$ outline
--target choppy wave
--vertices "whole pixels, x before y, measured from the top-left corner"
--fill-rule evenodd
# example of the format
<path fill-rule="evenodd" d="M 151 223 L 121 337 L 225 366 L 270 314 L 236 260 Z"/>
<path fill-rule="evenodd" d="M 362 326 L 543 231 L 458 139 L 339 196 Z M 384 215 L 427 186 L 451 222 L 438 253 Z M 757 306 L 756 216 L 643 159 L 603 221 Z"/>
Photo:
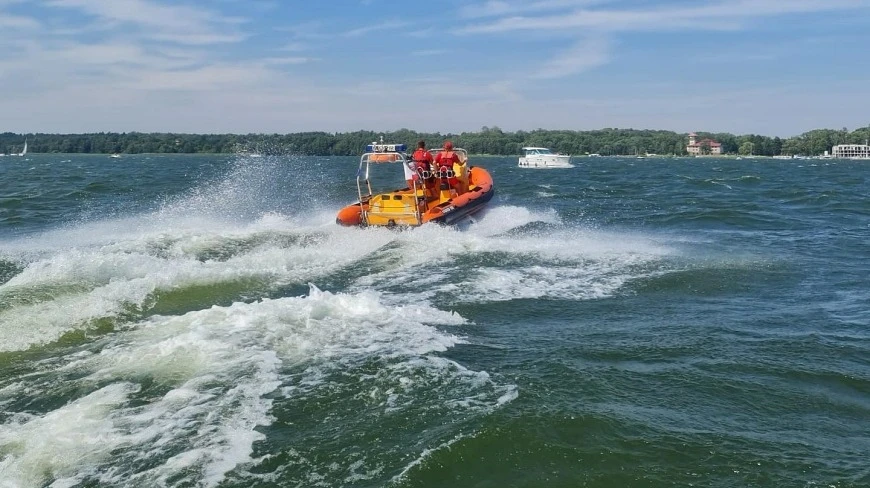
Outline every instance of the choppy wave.
<path fill-rule="evenodd" d="M 385 306 L 374 292 L 351 295 L 322 292 L 313 286 L 309 295 L 205 309 L 178 316 L 155 316 L 139 323 L 131 323 L 100 340 L 36 365 L 26 384 L 5 385 L 0 394 L 5 409 L 20 409 L 22 389 L 40 389 L 39 403 L 10 418 L 0 428 L 0 448 L 6 454 L 0 467 L 4 480 L 27 486 L 51 482 L 63 485 L 83 483 L 176 485 L 185 481 L 213 486 L 239 464 L 253 463 L 254 442 L 269 441 L 256 427 L 272 424 L 272 402 L 278 398 L 303 398 L 306 402 L 335 401 L 333 415 L 346 418 L 336 420 L 341 426 L 352 422 L 357 412 L 343 410 L 349 401 L 358 401 L 376 415 L 392 416 L 418 407 L 415 394 L 420 387 L 433 396 L 427 415 L 457 415 L 495 407 L 504 395 L 512 396 L 513 386 L 493 383 L 486 374 L 469 371 L 455 363 L 429 355 L 457 344 L 462 339 L 435 326 L 462 326 L 463 318 L 422 305 Z M 306 445 L 289 444 L 281 450 L 304 449 Z M 72 397 L 74 401 L 58 405 L 53 401 Z M 336 398 L 336 388 L 347 390 Z M 372 455 L 361 447 L 359 454 Z"/>
<path fill-rule="evenodd" d="M 381 229 L 360 230 L 339 228 L 330 224 L 305 227 L 282 215 L 266 215 L 248 225 L 189 216 L 169 221 L 162 210 L 158 216 L 100 222 L 46 233 L 39 239 L 7 242 L 12 257 L 26 264 L 6 267 L 9 279 L 0 286 L 0 343 L 3 351 L 16 351 L 53 342 L 72 332 L 98 329 L 155 313 L 186 312 L 199 306 L 267 295 L 277 290 L 310 282 L 335 282 L 357 289 L 372 288 L 403 296 L 407 293 L 428 297 L 448 295 L 453 301 L 476 302 L 545 297 L 572 299 L 600 298 L 614 293 L 627 281 L 645 274 L 637 271 L 644 263 L 656 261 L 669 252 L 666 247 L 639 236 L 614 236 L 599 232 L 565 229 L 549 213 L 536 214 L 522 208 L 504 207 L 493 210 L 466 232 L 432 225 L 411 232 L 399 233 Z M 549 232 L 517 230 L 533 222 L 550 222 Z"/>
<path fill-rule="evenodd" d="M 866 207 L 854 193 L 866 180 L 850 175 L 840 190 L 800 174 L 787 183 L 761 166 L 737 168 L 695 162 L 676 171 L 653 161 L 618 171 L 608 162 L 595 169 L 582 165 L 556 180 L 495 166 L 500 192 L 489 208 L 463 229 L 427 225 L 409 232 L 337 227 L 333 211 L 355 193 L 353 181 L 337 178 L 335 167 L 354 170 L 355 161 L 266 156 L 187 168 L 145 158 L 137 163 L 167 171 L 159 174 L 130 167 L 68 175 L 64 192 L 46 188 L 38 209 L 22 197 L 7 210 L 47 219 L 34 230 L 0 236 L 0 477 L 0 486 L 331 486 L 535 484 L 547 479 L 558 484 L 766 484 L 832 484 L 861 487 L 864 440 L 848 432 L 867 423 L 865 265 L 853 257 L 866 251 Z M 69 209 L 50 204 L 48 194 L 61 195 Z"/>
<path fill-rule="evenodd" d="M 1 473 L 16 484 L 68 486 L 91 483 L 123 485 L 149 482 L 163 487 L 192 482 L 212 487 L 228 477 L 240 481 L 288 479 L 311 486 L 328 486 L 405 473 L 458 434 L 438 426 L 483 415 L 517 397 L 516 386 L 437 355 L 461 342 L 462 317 L 432 304 L 488 302 L 541 297 L 581 300 L 611 295 L 636 274 L 633 270 L 667 255 L 668 249 L 638 235 L 612 246 L 613 235 L 567 228 L 551 211 L 537 212 L 509 205 L 491 209 L 464 231 L 432 225 L 402 233 L 379 229 L 343 229 L 316 212 L 303 218 L 268 212 L 247 223 L 228 210 L 253 205 L 255 197 L 227 182 L 210 191 L 199 190 L 153 212 L 131 217 L 87 222 L 4 243 L 7 280 L 0 286 L 0 343 L 6 354 L 53 350 L 51 359 L 33 365 L 26 381 L 0 384 L 0 404 L 13 413 L 0 428 Z M 363 445 L 349 454 L 346 448 L 324 451 L 330 436 L 311 418 L 311 427 L 280 440 L 278 450 L 261 447 L 274 441 L 260 429 L 274 424 L 276 400 L 283 409 L 305 409 L 320 402 L 318 411 L 349 432 L 368 432 L 380 422 L 397 434 L 387 446 Z M 312 286 L 308 296 L 269 298 L 312 282 L 333 284 L 350 292 L 333 294 Z M 287 461 L 277 470 L 256 474 L 275 457 Z M 395 418 L 413 413 L 417 421 L 397 429 Z M 420 443 L 421 422 L 434 430 Z M 24 393 L 35 390 L 41 391 L 38 401 Z"/>

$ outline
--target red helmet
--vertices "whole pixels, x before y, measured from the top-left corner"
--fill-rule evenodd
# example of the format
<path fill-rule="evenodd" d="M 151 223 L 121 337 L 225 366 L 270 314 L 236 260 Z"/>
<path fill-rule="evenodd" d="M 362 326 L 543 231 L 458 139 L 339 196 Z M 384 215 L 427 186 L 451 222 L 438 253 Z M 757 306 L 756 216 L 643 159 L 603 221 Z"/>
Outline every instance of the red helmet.
<path fill-rule="evenodd" d="M 453 149 L 453 144 L 452 142 L 448 140 L 449 141 L 445 141 L 443 145 L 444 150 L 448 150 L 448 151 Z"/>

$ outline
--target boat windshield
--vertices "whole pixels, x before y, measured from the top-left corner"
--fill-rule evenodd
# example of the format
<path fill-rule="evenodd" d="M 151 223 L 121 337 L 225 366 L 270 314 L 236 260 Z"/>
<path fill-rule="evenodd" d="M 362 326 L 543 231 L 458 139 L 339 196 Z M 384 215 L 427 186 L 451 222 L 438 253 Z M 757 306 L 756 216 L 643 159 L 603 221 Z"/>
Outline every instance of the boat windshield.
<path fill-rule="evenodd" d="M 368 171 L 369 182 L 374 193 L 375 194 L 390 192 L 400 189 L 407 186 L 406 177 L 407 175 L 402 168 L 402 164 L 371 164 Z"/>
<path fill-rule="evenodd" d="M 551 155 L 552 151 L 550 149 L 544 148 L 524 148 L 527 156 L 532 155 Z"/>

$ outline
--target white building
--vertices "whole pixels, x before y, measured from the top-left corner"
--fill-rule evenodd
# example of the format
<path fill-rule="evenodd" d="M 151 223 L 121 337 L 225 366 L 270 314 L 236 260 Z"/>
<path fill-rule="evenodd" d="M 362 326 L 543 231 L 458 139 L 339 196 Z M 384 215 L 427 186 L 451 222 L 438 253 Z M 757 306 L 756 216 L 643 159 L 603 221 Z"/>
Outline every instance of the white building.
<path fill-rule="evenodd" d="M 689 143 L 686 147 L 686 150 L 689 155 L 695 156 L 699 156 L 703 154 L 702 148 L 705 146 L 709 149 L 709 155 L 722 155 L 722 144 L 716 141 L 708 138 L 698 141 L 697 138 L 697 134 L 693 133 L 689 133 Z"/>
<path fill-rule="evenodd" d="M 848 144 L 843 145 L 838 145 L 833 147 L 832 154 L 834 158 L 847 159 L 870 159 L 870 145 Z"/>

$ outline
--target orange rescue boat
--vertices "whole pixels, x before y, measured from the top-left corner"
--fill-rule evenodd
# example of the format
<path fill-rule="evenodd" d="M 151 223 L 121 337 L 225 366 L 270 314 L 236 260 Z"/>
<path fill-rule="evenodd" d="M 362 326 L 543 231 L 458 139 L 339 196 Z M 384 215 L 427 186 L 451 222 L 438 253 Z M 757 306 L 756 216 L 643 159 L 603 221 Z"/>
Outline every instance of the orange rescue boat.
<path fill-rule="evenodd" d="M 467 151 L 457 148 L 452 150 L 459 155 L 460 163 L 454 164 L 453 171 L 437 172 L 416 169 L 415 163 L 405 154 L 406 146 L 402 144 L 371 143 L 361 157 L 357 175 L 358 201 L 339 210 L 336 221 L 340 225 L 353 226 L 415 227 L 430 222 L 445 224 L 455 224 L 467 219 L 485 207 L 494 195 L 493 179 L 484 168 L 468 166 Z M 409 186 L 383 192 L 374 192 L 372 184 L 373 169 L 382 165 L 402 165 L 406 179 L 413 183 Z M 460 181 L 456 187 L 451 187 L 449 181 Z M 442 149 L 432 149 L 433 156 Z M 434 182 L 427 187 L 423 181 Z"/>

